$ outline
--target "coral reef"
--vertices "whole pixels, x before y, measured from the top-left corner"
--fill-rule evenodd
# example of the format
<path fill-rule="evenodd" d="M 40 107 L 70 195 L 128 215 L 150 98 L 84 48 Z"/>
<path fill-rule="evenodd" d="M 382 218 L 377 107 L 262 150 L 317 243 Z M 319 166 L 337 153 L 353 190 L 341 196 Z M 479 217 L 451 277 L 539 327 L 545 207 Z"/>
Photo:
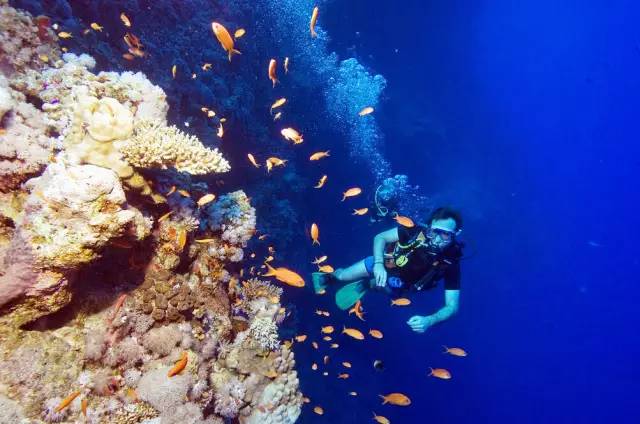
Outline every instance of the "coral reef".
<path fill-rule="evenodd" d="M 0 0 L 0 21 L 16 39 L 0 47 L 6 67 L 0 65 L 0 172 L 2 177 L 0 219 L 0 369 L 0 421 L 119 423 L 149 422 L 219 424 L 227 420 L 294 423 L 302 406 L 293 354 L 277 337 L 282 289 L 259 280 L 241 281 L 239 262 L 244 259 L 244 249 L 255 232 L 256 213 L 244 191 L 222 193 L 188 177 L 228 171 L 229 165 L 217 149 L 206 148 L 197 138 L 166 124 L 168 108 L 164 92 L 141 73 L 91 72 L 96 62 L 88 55 L 59 54 L 48 21 L 16 11 Z M 193 200 L 214 191 L 218 199 L 200 206 Z"/>

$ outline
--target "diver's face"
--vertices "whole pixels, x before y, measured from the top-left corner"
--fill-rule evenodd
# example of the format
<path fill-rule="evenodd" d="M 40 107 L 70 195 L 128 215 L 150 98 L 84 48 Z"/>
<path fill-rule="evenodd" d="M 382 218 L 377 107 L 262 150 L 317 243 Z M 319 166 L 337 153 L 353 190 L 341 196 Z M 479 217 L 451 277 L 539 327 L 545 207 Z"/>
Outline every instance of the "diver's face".
<path fill-rule="evenodd" d="M 451 218 L 437 220 L 436 219 L 431 222 L 428 236 L 429 240 L 429 244 L 438 249 L 443 249 L 452 243 L 454 239 L 456 231 L 456 224 L 455 220 Z"/>

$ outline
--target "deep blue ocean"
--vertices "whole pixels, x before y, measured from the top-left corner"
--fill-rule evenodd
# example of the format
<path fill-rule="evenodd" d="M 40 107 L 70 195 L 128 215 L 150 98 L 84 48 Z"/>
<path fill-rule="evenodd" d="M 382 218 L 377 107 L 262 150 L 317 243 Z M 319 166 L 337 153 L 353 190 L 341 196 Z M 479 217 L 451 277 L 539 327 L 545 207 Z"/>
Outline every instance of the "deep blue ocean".
<path fill-rule="evenodd" d="M 308 281 L 305 289 L 285 288 L 285 301 L 294 314 L 281 331 L 284 338 L 306 333 L 310 338 L 295 347 L 302 392 L 313 401 L 304 407 L 299 423 L 372 423 L 372 410 L 396 423 L 640 423 L 639 261 L 638 254 L 640 155 L 640 3 L 622 0 L 454 1 L 408 0 L 401 2 L 352 0 L 160 1 L 11 1 L 13 6 L 48 15 L 72 30 L 100 21 L 106 32 L 62 41 L 69 51 L 94 55 L 100 70 L 141 71 L 167 92 L 172 124 L 185 124 L 206 143 L 219 147 L 232 162 L 231 174 L 215 178 L 222 190 L 246 189 L 257 209 L 259 231 L 269 234 L 267 241 L 254 240 L 248 249 L 256 254 L 255 266 L 275 246 L 275 262 L 309 275 L 314 257 L 326 254 L 334 267 L 346 266 L 371 254 L 373 235 L 396 224 L 388 218 L 377 222 L 351 214 L 354 208 L 372 207 L 375 188 L 398 173 L 408 177 L 408 187 L 398 206 L 401 212 L 420 222 L 434 206 L 451 205 L 463 214 L 465 251 L 459 312 L 451 319 L 417 335 L 405 323 L 411 315 L 434 313 L 443 303 L 443 287 L 413 295 L 410 307 L 389 307 L 389 296 L 373 292 L 364 297 L 365 324 L 335 308 L 332 289 L 324 296 L 313 295 Z M 118 17 L 123 10 L 134 20 L 135 32 L 151 53 L 146 60 L 124 61 L 123 29 Z M 321 341 L 321 325 L 381 329 L 384 339 L 357 341 L 335 334 L 338 350 Z M 235 46 L 242 52 L 229 62 L 209 28 L 212 19 L 248 32 Z M 263 159 L 273 154 L 289 161 L 268 174 L 246 162 L 247 152 Z M 222 144 L 215 140 L 216 127 L 199 110 L 206 103 L 228 119 Z M 286 55 L 292 57 L 289 74 L 281 72 L 275 89 L 267 77 L 267 62 L 274 56 L 280 63 Z M 403 392 L 413 400 L 409 407 L 381 405 L 379 394 Z M 284 125 L 300 129 L 306 141 L 298 147 L 284 142 L 279 133 Z M 281 119 L 274 122 L 268 107 L 280 96 L 289 99 Z M 316 40 L 309 37 L 309 18 L 314 5 L 320 5 Z M 446 381 L 427 376 L 430 367 L 448 368 L 454 378 Z M 461 358 L 443 354 L 442 345 L 463 347 L 470 355 Z M 364 189 L 360 197 L 341 202 L 341 192 L 354 185 Z M 311 245 L 308 232 L 312 222 L 320 227 L 320 247 Z M 329 354 L 328 377 L 310 368 Z M 351 362 L 350 379 L 337 379 L 342 360 Z M 309 154 L 330 149 L 330 157 L 310 163 Z M 356 113 L 365 106 L 375 106 L 374 114 L 360 118 Z M 323 173 L 329 177 L 322 191 L 312 188 Z M 214 63 L 211 73 L 200 72 L 203 61 Z M 313 414 L 312 405 L 323 405 L 324 416 Z M 373 360 L 383 360 L 384 371 L 375 371 Z M 315 309 L 330 311 L 331 317 L 316 316 Z M 322 343 L 319 351 L 310 347 L 311 339 Z M 179 75 L 172 79 L 170 68 L 176 63 Z"/>

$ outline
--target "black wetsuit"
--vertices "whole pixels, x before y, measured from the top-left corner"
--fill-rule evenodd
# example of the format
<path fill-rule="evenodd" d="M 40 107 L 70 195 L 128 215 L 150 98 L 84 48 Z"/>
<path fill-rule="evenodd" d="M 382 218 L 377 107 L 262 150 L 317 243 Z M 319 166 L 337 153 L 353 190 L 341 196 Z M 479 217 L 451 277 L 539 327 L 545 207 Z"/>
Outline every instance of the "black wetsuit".
<path fill-rule="evenodd" d="M 460 259 L 462 255 L 462 246 L 455 241 L 438 253 L 426 245 L 405 249 L 399 249 L 398 254 L 407 254 L 409 260 L 404 266 L 386 267 L 388 275 L 398 277 L 406 284 L 405 289 L 416 290 L 427 290 L 436 286 L 439 280 L 443 279 L 445 290 L 460 290 Z M 398 226 L 399 244 L 405 246 L 411 244 L 421 232 L 426 235 L 426 228 L 419 226 L 409 228 Z"/>

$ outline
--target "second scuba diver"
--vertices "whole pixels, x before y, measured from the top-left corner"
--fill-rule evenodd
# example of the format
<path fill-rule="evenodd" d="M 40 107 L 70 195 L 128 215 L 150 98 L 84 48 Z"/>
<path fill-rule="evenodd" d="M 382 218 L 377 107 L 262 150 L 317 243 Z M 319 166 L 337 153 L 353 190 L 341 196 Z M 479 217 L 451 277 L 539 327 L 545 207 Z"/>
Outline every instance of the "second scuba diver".
<path fill-rule="evenodd" d="M 399 226 L 377 234 L 373 241 L 373 255 L 361 260 L 346 268 L 337 269 L 332 273 L 313 273 L 312 278 L 315 292 L 320 292 L 326 288 L 329 283 L 348 282 L 336 292 L 336 304 L 343 310 L 350 308 L 370 289 L 386 290 L 389 294 L 427 290 L 435 287 L 440 280 L 444 280 L 444 306 L 433 314 L 424 316 L 415 315 L 406 322 L 414 331 L 422 333 L 435 324 L 447 319 L 457 312 L 459 304 L 460 282 L 460 260 L 462 256 L 462 244 L 456 240 L 462 229 L 462 217 L 453 209 L 442 207 L 433 211 L 425 225 L 416 225 L 410 228 Z M 385 252 L 388 247 L 393 247 L 389 252 Z"/>

